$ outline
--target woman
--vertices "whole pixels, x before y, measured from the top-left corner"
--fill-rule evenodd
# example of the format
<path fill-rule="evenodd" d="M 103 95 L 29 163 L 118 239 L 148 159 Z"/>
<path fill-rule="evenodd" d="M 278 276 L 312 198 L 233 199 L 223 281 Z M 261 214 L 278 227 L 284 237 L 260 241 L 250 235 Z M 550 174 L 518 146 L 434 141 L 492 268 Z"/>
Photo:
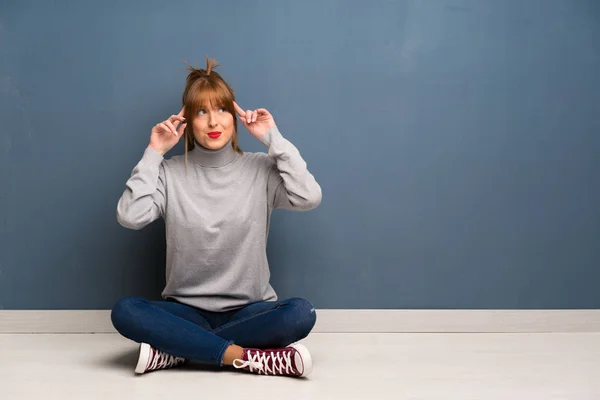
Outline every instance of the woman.
<path fill-rule="evenodd" d="M 161 301 L 151 301 L 138 297 L 126 297 L 117 302 L 111 313 L 112 323 L 120 334 L 141 344 L 136 373 L 177 366 L 189 359 L 221 366 L 228 365 L 259 374 L 305 376 L 312 371 L 312 359 L 306 347 L 295 342 L 307 337 L 316 322 L 315 310 L 307 300 L 296 298 L 280 301 L 269 282 L 270 277 L 266 248 L 271 213 L 274 208 L 293 210 L 312 210 L 321 203 L 321 188 L 309 171 L 297 148 L 281 135 L 272 116 L 266 109 L 244 110 L 238 106 L 232 89 L 214 69 L 216 61 L 207 59 L 206 70 L 190 68 L 184 93 L 182 111 L 153 127 L 148 147 L 132 173 L 117 207 L 117 218 L 120 224 L 131 229 L 140 229 L 160 217 L 165 220 L 167 249 L 166 282 Z M 266 147 L 267 153 L 243 153 L 238 146 L 236 113 L 247 130 Z M 185 156 L 163 157 L 184 136 Z"/>

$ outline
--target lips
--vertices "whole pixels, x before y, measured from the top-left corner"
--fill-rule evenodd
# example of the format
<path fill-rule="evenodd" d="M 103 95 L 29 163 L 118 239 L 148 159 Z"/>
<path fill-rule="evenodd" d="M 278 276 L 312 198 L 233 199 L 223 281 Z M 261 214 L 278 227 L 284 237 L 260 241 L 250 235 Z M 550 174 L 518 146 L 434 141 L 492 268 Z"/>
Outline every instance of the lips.
<path fill-rule="evenodd" d="M 216 139 L 220 137 L 221 136 L 221 132 L 217 131 L 212 131 L 214 132 L 209 132 L 207 135 L 212 139 Z"/>

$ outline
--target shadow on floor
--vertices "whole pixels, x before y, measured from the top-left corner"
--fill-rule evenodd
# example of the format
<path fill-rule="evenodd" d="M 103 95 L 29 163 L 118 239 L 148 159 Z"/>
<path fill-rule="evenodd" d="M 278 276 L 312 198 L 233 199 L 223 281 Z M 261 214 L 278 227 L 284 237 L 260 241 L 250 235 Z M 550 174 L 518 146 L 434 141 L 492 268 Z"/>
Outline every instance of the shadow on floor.
<path fill-rule="evenodd" d="M 103 357 L 96 360 L 96 365 L 110 369 L 120 369 L 129 370 L 133 371 L 137 363 L 140 349 L 136 348 L 131 350 L 105 354 Z"/>
<path fill-rule="evenodd" d="M 139 353 L 139 347 L 134 348 L 126 351 L 120 350 L 118 352 L 106 354 L 100 359 L 96 360 L 95 364 L 101 367 L 109 369 L 117 369 L 130 371 L 133 373 L 138 361 Z M 236 371 L 232 366 L 225 366 L 221 367 L 216 365 L 206 364 L 197 361 L 191 360 L 186 363 L 175 368 L 174 369 L 185 371 L 196 371 L 220 373 L 225 372 L 231 372 Z"/>

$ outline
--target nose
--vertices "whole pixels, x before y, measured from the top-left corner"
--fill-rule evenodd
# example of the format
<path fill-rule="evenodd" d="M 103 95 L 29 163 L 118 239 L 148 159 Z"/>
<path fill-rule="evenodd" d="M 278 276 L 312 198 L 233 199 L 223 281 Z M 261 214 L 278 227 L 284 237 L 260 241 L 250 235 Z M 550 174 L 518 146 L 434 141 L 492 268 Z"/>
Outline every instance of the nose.
<path fill-rule="evenodd" d="M 211 128 L 216 126 L 217 124 L 216 119 L 214 113 L 211 112 L 209 115 L 209 119 L 208 123 Z"/>

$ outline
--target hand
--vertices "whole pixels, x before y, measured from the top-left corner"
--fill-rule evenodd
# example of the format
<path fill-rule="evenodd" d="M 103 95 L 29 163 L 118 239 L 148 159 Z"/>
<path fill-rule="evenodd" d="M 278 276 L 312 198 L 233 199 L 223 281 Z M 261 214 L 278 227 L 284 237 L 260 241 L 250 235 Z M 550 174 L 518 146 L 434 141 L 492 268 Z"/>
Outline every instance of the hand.
<path fill-rule="evenodd" d="M 172 115 L 166 120 L 154 126 L 151 132 L 151 134 L 149 146 L 163 155 L 176 145 L 183 135 L 186 125 L 184 115 L 185 108 L 182 108 L 178 115 Z M 176 126 L 179 123 L 181 123 L 177 129 Z"/>
<path fill-rule="evenodd" d="M 254 110 L 250 110 L 244 111 L 235 101 L 234 104 L 235 109 L 242 123 L 251 134 L 256 138 L 260 140 L 268 130 L 276 125 L 272 116 L 266 109 L 262 108 Z"/>

